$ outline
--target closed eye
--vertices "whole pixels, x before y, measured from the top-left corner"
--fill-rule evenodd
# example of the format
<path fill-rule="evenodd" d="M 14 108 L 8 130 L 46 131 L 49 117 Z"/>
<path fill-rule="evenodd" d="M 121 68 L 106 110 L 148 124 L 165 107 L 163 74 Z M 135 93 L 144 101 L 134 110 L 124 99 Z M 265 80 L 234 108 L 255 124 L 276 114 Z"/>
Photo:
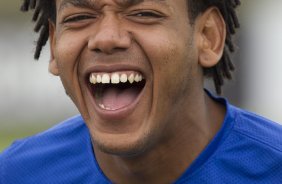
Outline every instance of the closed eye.
<path fill-rule="evenodd" d="M 149 11 L 146 11 L 142 12 L 138 12 L 130 15 L 130 16 L 134 16 L 142 18 L 159 18 L 163 17 L 159 14 Z"/>
<path fill-rule="evenodd" d="M 127 16 L 130 20 L 137 23 L 150 25 L 160 23 L 166 16 L 164 14 L 157 11 L 151 10 L 138 10 L 130 12 Z"/>
<path fill-rule="evenodd" d="M 95 18 L 93 19 L 97 18 L 95 16 L 85 15 L 75 15 L 77 16 L 72 16 L 67 18 L 62 22 L 65 23 L 73 23 L 85 20 L 91 19 Z"/>

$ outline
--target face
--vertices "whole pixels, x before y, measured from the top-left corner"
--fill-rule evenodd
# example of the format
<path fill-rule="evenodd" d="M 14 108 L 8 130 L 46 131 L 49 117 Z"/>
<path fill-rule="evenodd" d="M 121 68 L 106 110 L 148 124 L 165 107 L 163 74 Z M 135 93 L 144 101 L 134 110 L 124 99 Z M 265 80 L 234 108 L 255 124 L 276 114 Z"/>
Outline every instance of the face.
<path fill-rule="evenodd" d="M 182 129 L 174 121 L 183 120 L 182 114 L 183 108 L 191 100 L 196 88 L 203 88 L 199 84 L 200 78 L 197 51 L 194 41 L 195 33 L 189 23 L 186 0 L 167 0 L 163 1 L 150 0 L 138 1 L 110 0 L 101 0 L 97 1 L 91 0 L 76 1 L 68 0 L 56 0 L 57 19 L 51 30 L 52 71 L 59 75 L 67 92 L 81 113 L 91 133 L 95 146 L 105 152 L 120 155 L 135 155 L 146 151 Z"/>

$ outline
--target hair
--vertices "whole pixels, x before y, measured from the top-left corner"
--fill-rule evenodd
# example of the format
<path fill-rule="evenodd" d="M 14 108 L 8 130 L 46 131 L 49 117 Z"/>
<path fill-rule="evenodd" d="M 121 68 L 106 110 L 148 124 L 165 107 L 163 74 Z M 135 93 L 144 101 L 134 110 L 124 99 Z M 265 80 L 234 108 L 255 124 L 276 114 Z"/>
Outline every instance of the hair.
<path fill-rule="evenodd" d="M 187 0 L 188 5 L 189 9 L 188 11 L 189 17 L 192 22 L 195 21 L 197 17 L 209 7 L 214 6 L 218 8 L 222 15 L 226 23 L 226 28 L 227 32 L 223 54 L 219 62 L 214 66 L 210 68 L 203 68 L 203 72 L 205 76 L 213 78 L 215 89 L 218 94 L 221 94 L 221 88 L 224 83 L 224 79 L 232 79 L 231 72 L 235 69 L 230 57 L 230 53 L 233 53 L 235 50 L 235 46 L 232 40 L 233 35 L 236 33 L 236 28 L 239 28 L 240 26 L 237 15 L 235 10 L 237 6 L 241 4 L 240 0 Z M 24 1 L 21 7 L 21 11 L 26 12 L 30 10 L 34 10 L 32 20 L 35 24 L 34 31 L 40 35 L 37 41 L 36 49 L 33 57 L 37 60 L 39 59 L 42 49 L 46 44 L 49 38 L 49 21 L 56 22 L 56 9 L 55 0 L 22 0 Z"/>

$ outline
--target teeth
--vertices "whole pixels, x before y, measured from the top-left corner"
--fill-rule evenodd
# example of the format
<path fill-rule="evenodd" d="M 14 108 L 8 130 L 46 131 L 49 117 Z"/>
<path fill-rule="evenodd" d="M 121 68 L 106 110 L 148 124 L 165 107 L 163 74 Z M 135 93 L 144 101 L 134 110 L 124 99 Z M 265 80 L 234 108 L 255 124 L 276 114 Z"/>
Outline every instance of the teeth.
<path fill-rule="evenodd" d="M 131 83 L 135 82 L 134 81 L 134 74 L 130 74 L 129 78 L 128 76 L 128 81 Z"/>
<path fill-rule="evenodd" d="M 99 104 L 99 105 L 102 109 L 106 109 L 105 108 L 104 104 Z"/>
<path fill-rule="evenodd" d="M 113 84 L 117 84 L 121 81 L 120 80 L 119 74 L 115 73 L 113 75 L 112 73 L 111 79 L 111 83 Z"/>
<path fill-rule="evenodd" d="M 143 78 L 141 74 L 139 76 L 139 81 L 142 81 Z"/>
<path fill-rule="evenodd" d="M 120 80 L 122 83 L 126 83 L 127 81 L 127 75 L 126 74 L 122 74 L 120 78 Z"/>
<path fill-rule="evenodd" d="M 99 83 L 106 84 L 110 84 L 108 83 L 115 84 L 124 83 L 128 82 L 132 84 L 132 83 L 137 82 L 139 82 L 143 80 L 143 76 L 142 75 L 135 72 L 131 73 L 127 72 L 128 73 L 121 73 L 115 72 L 117 73 L 110 73 L 98 74 L 92 73 L 89 78 L 90 83 L 95 84 Z"/>
<path fill-rule="evenodd" d="M 102 82 L 103 84 L 107 84 L 110 83 L 110 76 L 107 74 L 103 74 L 102 78 Z"/>
<path fill-rule="evenodd" d="M 134 79 L 135 82 L 140 82 L 141 81 L 139 75 L 137 74 Z"/>
<path fill-rule="evenodd" d="M 90 78 L 90 82 L 93 84 L 96 84 L 97 82 L 96 78 L 94 74 L 91 74 Z"/>
<path fill-rule="evenodd" d="M 99 106 L 101 109 L 110 111 L 112 110 L 114 110 L 109 107 L 107 107 L 103 104 L 99 104 Z"/>
<path fill-rule="evenodd" d="M 101 83 L 102 82 L 102 78 L 101 75 L 97 75 L 97 83 Z"/>

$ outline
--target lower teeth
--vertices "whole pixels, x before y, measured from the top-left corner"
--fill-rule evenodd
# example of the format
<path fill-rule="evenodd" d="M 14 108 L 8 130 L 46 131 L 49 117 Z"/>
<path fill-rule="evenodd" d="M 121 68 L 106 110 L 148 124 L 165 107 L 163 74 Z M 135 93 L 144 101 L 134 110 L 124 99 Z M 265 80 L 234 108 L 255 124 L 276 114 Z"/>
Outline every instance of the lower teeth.
<path fill-rule="evenodd" d="M 107 107 L 103 104 L 99 104 L 99 107 L 103 109 L 104 110 L 111 110 L 112 111 L 117 109 L 112 109 L 109 107 Z"/>

